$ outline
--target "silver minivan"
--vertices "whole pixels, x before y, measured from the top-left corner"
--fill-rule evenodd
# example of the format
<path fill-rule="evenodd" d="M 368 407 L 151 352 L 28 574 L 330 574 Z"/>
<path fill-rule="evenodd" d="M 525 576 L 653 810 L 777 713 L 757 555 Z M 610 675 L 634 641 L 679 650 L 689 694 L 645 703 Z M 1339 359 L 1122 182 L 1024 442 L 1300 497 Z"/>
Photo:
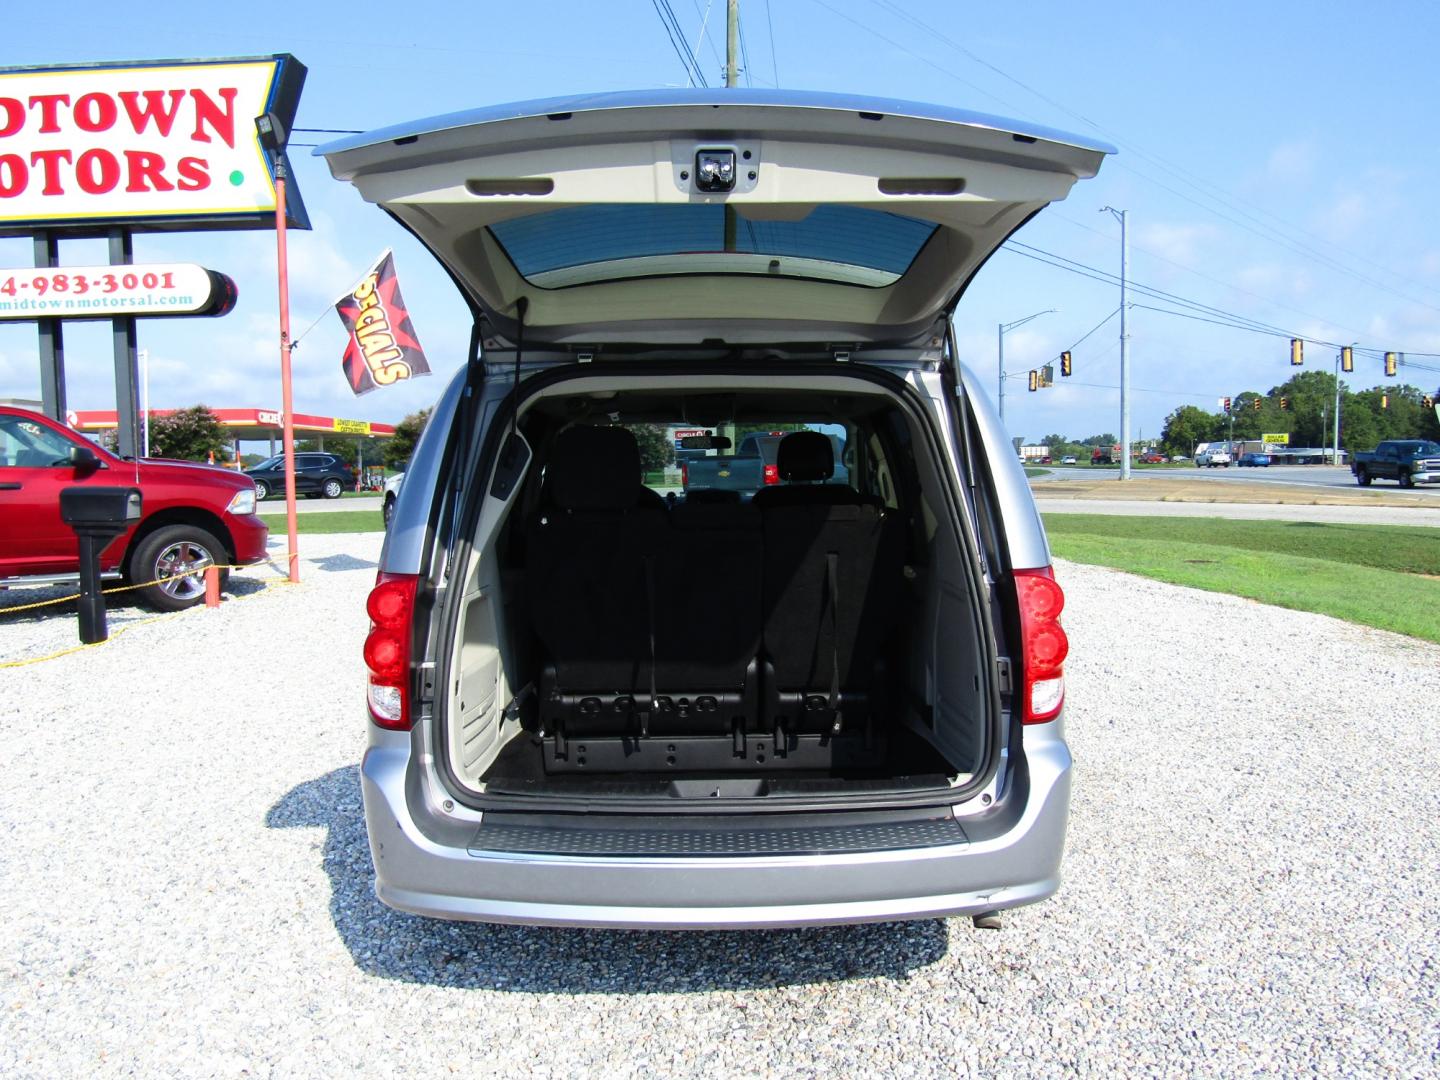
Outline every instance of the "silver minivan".
<path fill-rule="evenodd" d="M 967 284 L 994 250 L 1038 211 L 1096 172 L 1109 147 L 1060 133 L 937 106 L 801 92 L 667 90 L 541 101 L 461 113 L 345 139 L 320 149 L 332 171 L 415 234 L 449 271 L 474 316 L 468 358 L 440 398 L 407 471 L 368 606 L 369 744 L 360 773 L 378 897 L 398 909 L 444 918 L 555 925 L 694 928 L 775 926 L 991 913 L 1044 899 L 1058 888 L 1072 767 L 1062 728 L 1066 639 L 1045 535 L 1008 437 L 957 352 L 951 316 Z M 685 492 L 674 458 L 725 455 L 756 430 L 782 435 L 776 461 L 745 491 Z"/>

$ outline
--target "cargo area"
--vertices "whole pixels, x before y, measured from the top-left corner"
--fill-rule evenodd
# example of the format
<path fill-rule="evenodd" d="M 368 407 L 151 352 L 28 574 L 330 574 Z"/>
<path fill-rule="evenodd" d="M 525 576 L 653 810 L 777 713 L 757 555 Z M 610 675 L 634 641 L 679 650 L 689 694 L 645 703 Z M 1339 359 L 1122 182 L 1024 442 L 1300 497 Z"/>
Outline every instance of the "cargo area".
<path fill-rule="evenodd" d="M 753 387 L 692 376 L 639 382 L 591 377 L 559 381 L 527 401 L 517 429 L 531 455 L 507 498 L 485 497 L 453 616 L 455 629 L 437 721 L 437 755 L 459 797 L 681 803 L 691 800 L 761 803 L 954 791 L 977 779 L 994 761 L 998 725 L 979 566 L 957 493 L 940 458 L 960 451 L 937 441 L 919 398 L 900 381 L 828 374 L 819 379 L 756 378 Z M 710 461 L 712 474 L 730 472 L 729 450 L 757 432 L 774 444 L 774 465 L 728 487 L 687 487 L 689 463 Z"/>

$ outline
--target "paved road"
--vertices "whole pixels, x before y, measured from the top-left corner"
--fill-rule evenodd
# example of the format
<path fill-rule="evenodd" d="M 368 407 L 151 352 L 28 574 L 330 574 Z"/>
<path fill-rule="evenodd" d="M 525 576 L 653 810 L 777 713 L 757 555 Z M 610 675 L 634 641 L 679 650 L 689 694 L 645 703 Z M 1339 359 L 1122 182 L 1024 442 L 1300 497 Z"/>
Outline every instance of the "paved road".
<path fill-rule="evenodd" d="M 1328 466 L 1273 466 L 1261 468 L 1236 466 L 1230 468 L 1132 469 L 1132 480 L 1141 482 L 1158 479 L 1183 480 L 1197 480 L 1218 483 L 1253 482 L 1308 487 L 1356 489 L 1358 485 L 1348 468 Z M 1119 476 L 1116 471 L 1085 468 L 1042 466 L 1050 470 L 1050 475 L 1043 478 L 1047 481 L 1092 480 L 1106 476 Z M 1440 484 L 1407 489 L 1425 494 L 1440 503 Z M 1400 490 L 1396 484 L 1378 481 L 1371 490 Z"/>
<path fill-rule="evenodd" d="M 1299 521 L 1330 523 L 1403 525 L 1440 527 L 1440 506 L 1434 508 L 1371 506 L 1322 506 L 1290 504 L 1196 503 L 1150 500 L 1049 499 L 1037 497 L 1037 505 L 1042 513 L 1086 513 L 1140 516 L 1183 517 L 1216 517 L 1233 519 Z"/>

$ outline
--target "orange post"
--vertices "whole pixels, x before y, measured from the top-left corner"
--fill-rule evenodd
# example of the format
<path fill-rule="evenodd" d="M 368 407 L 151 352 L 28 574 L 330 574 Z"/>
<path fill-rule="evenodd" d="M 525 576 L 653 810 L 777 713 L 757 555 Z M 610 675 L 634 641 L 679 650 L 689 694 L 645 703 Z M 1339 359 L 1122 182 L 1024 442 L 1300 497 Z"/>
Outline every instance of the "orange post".
<path fill-rule="evenodd" d="M 299 583 L 294 452 L 293 404 L 288 288 L 288 268 L 286 235 L 285 165 L 282 151 L 277 149 L 274 156 L 275 172 L 277 249 L 279 293 L 283 427 L 283 446 L 285 473 L 288 578 L 291 583 Z"/>
<path fill-rule="evenodd" d="M 205 607 L 210 608 L 219 608 L 221 599 L 220 590 L 220 575 L 219 568 L 213 564 L 206 567 L 204 572 L 205 592 Z"/>

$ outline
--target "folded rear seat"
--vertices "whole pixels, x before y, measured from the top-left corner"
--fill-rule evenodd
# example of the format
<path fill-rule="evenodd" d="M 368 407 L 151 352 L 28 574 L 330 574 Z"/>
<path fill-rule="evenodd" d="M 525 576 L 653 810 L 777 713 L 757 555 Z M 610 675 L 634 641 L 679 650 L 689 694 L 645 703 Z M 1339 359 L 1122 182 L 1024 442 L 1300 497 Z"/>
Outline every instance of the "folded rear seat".
<path fill-rule="evenodd" d="M 857 736 L 866 747 L 876 739 L 872 719 L 885 708 L 882 663 L 885 644 L 892 634 L 903 584 L 903 535 L 899 519 L 847 486 L 827 483 L 833 473 L 833 450 L 829 439 L 815 431 L 788 434 L 780 444 L 777 463 L 784 485 L 757 492 L 752 504 L 761 509 L 764 534 L 764 592 L 765 718 L 775 733 L 777 751 L 795 745 L 794 735 L 821 735 L 822 742 L 843 734 Z"/>
<path fill-rule="evenodd" d="M 659 509 L 641 486 L 639 456 L 634 437 L 623 428 L 575 426 L 557 435 L 546 468 L 545 507 L 528 531 L 526 565 L 531 621 L 544 652 L 538 712 L 550 769 L 681 768 L 711 756 L 728 759 L 760 720 L 756 658 L 759 649 L 761 565 L 758 514 L 744 505 Z"/>

